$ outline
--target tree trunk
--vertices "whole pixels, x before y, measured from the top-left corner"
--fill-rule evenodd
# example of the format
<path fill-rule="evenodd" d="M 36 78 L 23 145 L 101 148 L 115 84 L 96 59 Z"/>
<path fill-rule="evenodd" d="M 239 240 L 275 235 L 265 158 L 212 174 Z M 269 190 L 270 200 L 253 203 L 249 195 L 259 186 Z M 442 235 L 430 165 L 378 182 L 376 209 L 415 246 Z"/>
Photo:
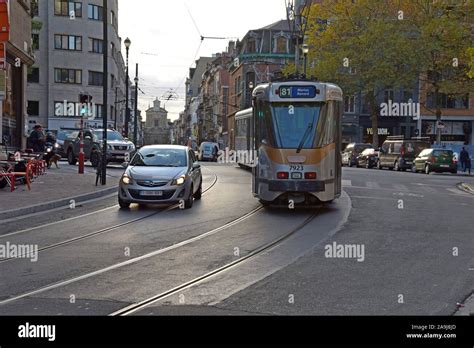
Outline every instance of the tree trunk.
<path fill-rule="evenodd" d="M 377 103 L 377 102 L 374 91 L 370 91 L 367 96 L 368 98 L 370 109 L 372 125 L 373 137 L 373 144 L 374 148 L 378 148 L 379 146 L 378 122 L 378 115 L 379 109 Z"/>
<path fill-rule="evenodd" d="M 436 123 L 437 141 L 436 139 L 437 145 L 441 145 L 442 131 L 439 127 L 438 129 L 438 125 L 441 120 L 442 113 L 441 110 L 439 99 L 439 88 L 437 85 L 435 88 L 435 92 L 434 99 L 435 97 L 436 117 Z"/>

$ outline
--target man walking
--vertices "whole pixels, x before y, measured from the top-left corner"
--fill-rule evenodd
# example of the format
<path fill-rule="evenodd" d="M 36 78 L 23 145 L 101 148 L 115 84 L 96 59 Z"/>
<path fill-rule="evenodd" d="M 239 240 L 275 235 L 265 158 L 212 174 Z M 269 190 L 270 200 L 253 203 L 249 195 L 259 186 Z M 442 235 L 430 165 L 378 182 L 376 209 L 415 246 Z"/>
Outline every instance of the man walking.
<path fill-rule="evenodd" d="M 461 152 L 460 155 L 460 160 L 463 172 L 465 173 L 467 169 L 468 171 L 469 169 L 469 175 L 471 171 L 471 165 L 470 156 L 467 150 L 463 147 Z"/>

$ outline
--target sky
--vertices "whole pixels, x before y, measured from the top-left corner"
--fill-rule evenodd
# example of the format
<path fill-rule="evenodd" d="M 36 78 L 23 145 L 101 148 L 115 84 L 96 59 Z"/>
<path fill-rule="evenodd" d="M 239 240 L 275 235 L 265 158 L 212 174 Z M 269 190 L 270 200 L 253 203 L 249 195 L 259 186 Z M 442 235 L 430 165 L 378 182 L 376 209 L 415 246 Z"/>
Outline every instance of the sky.
<path fill-rule="evenodd" d="M 229 40 L 242 39 L 249 30 L 257 29 L 286 18 L 285 0 L 129 0 L 119 0 L 119 34 L 122 38 L 122 43 L 128 36 L 131 42 L 129 62 L 131 81 L 135 76 L 135 64 L 139 63 L 139 86 L 145 94 L 139 93 L 139 107 L 142 111 L 142 116 L 145 117 L 145 111 L 157 97 L 163 97 L 172 88 L 181 98 L 175 101 L 167 101 L 165 106 L 169 113 L 168 117 L 173 120 L 177 119 L 180 112 L 184 110 L 185 80 L 189 73 L 189 69 L 200 56 L 210 56 L 214 53 L 225 51 Z M 205 36 L 229 38 L 224 40 L 205 39 L 201 44 L 201 35 Z M 125 59 L 125 47 L 121 48 Z"/>

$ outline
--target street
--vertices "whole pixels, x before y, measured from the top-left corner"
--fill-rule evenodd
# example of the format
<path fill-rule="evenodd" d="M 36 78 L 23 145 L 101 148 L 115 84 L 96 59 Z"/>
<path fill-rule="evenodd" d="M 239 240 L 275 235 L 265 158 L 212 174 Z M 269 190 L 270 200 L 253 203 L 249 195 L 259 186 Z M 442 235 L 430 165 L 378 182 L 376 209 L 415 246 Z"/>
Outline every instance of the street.
<path fill-rule="evenodd" d="M 74 209 L 65 209 L 28 218 L 13 219 L 2 224 L 0 244 L 38 245 L 38 262 L 25 258 L 5 258 L 0 260 L 0 315 L 99 315 L 120 314 L 143 315 L 266 315 L 271 314 L 300 315 L 453 315 L 474 289 L 472 229 L 474 196 L 456 186 L 462 182 L 473 185 L 472 178 L 438 174 L 430 175 L 351 168 L 343 168 L 343 196 L 333 204 L 309 209 L 262 208 L 250 193 L 251 173 L 230 165 L 203 164 L 204 196 L 189 210 L 181 210 L 177 207 L 132 206 L 129 211 L 118 209 L 116 194 L 84 203 Z M 363 245 L 361 257 L 328 257 L 327 248 L 334 245 Z M 111 169 L 111 180 L 119 180 L 121 168 Z"/>

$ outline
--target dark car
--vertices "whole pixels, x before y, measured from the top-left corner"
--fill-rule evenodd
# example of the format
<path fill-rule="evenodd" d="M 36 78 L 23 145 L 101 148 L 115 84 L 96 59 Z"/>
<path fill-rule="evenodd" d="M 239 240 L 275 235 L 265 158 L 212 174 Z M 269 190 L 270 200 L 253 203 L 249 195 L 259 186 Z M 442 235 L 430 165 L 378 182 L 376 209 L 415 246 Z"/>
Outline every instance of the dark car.
<path fill-rule="evenodd" d="M 353 143 L 348 145 L 342 154 L 342 165 L 347 165 L 350 167 L 357 165 L 357 158 L 364 150 L 372 148 L 373 150 L 373 146 L 370 144 L 357 143 Z"/>
<path fill-rule="evenodd" d="M 378 162 L 379 155 L 379 151 L 376 150 L 372 148 L 364 150 L 356 159 L 357 165 L 357 167 L 364 167 L 368 169 L 370 169 L 376 167 Z"/>
<path fill-rule="evenodd" d="M 385 141 L 380 151 L 379 160 L 377 166 L 380 169 L 386 168 L 398 171 L 405 170 L 411 170 L 416 156 L 422 152 L 423 150 L 431 147 L 431 143 L 427 140 L 419 139 L 411 139 L 407 140 L 402 137 L 388 137 L 387 141 Z"/>
<path fill-rule="evenodd" d="M 413 172 L 424 172 L 429 175 L 431 172 L 435 172 L 439 173 L 448 172 L 455 174 L 457 173 L 457 162 L 453 151 L 449 150 L 425 149 L 418 155 L 414 161 L 412 169 Z"/>

